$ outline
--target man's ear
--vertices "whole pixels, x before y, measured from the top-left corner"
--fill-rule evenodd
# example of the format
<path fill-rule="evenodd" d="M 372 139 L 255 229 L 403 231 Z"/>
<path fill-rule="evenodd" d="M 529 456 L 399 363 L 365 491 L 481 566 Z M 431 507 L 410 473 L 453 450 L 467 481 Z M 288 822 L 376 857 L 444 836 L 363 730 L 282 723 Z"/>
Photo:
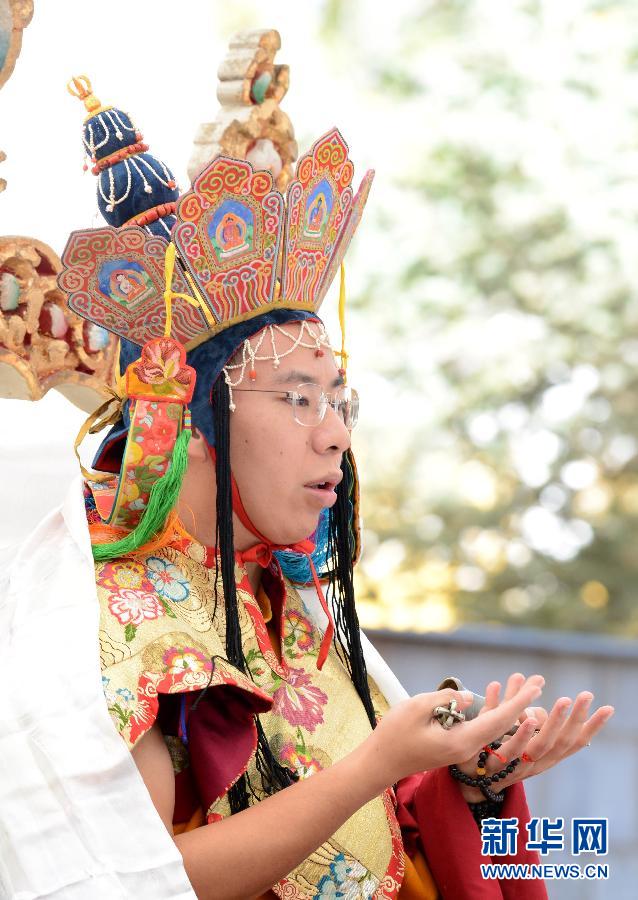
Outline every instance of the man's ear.
<path fill-rule="evenodd" d="M 198 462 L 204 462 L 210 458 L 206 442 L 200 432 L 194 427 L 192 427 L 192 433 L 188 448 L 188 457 Z"/>

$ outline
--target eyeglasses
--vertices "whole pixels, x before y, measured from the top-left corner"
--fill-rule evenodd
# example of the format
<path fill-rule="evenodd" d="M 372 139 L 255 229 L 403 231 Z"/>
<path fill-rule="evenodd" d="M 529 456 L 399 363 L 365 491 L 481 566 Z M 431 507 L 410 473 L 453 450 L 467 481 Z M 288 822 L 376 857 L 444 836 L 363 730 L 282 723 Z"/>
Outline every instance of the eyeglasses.
<path fill-rule="evenodd" d="M 352 430 L 358 421 L 359 399 L 357 391 L 345 385 L 338 388 L 332 396 L 327 396 L 319 385 L 311 382 L 299 384 L 294 390 L 284 391 L 262 389 L 233 388 L 233 392 L 238 391 L 257 393 L 257 392 L 279 394 L 291 405 L 295 421 L 302 426 L 311 427 L 320 424 L 324 418 L 329 405 L 342 421 L 348 430 Z"/>

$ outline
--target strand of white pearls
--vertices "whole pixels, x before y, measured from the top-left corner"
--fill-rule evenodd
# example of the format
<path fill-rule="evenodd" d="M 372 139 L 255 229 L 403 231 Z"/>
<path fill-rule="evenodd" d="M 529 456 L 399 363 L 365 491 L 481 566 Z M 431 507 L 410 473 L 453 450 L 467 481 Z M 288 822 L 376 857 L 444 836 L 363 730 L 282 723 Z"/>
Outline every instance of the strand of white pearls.
<path fill-rule="evenodd" d="M 241 362 L 223 367 L 224 379 L 229 388 L 229 408 L 231 412 L 235 410 L 236 406 L 233 400 L 233 388 L 242 383 L 247 367 L 250 363 L 249 377 L 253 382 L 256 378 L 255 361 L 272 361 L 275 369 L 279 367 L 281 359 L 293 353 L 299 346 L 317 351 L 331 347 L 325 328 L 321 323 L 311 323 L 301 320 L 300 328 L 297 336 L 287 331 L 282 325 L 267 325 L 259 334 L 255 347 L 248 338 L 243 342 L 241 350 L 242 354 Z M 278 353 L 276 349 L 275 338 L 277 334 L 282 335 L 291 342 L 290 348 Z M 260 351 L 268 336 L 273 352 L 260 355 Z M 238 376 L 235 381 L 230 374 L 234 371 L 238 371 Z"/>

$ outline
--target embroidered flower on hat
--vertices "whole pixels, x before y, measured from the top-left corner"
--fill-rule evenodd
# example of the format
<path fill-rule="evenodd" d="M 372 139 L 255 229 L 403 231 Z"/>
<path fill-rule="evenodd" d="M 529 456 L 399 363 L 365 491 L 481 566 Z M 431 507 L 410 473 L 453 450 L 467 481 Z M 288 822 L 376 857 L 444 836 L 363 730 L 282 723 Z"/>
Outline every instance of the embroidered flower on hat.
<path fill-rule="evenodd" d="M 148 384 L 158 386 L 173 381 L 182 384 L 189 384 L 191 376 L 189 368 L 181 365 L 181 357 L 178 345 L 171 339 L 155 340 L 142 348 L 140 363 L 135 366 L 135 371 L 140 381 Z"/>

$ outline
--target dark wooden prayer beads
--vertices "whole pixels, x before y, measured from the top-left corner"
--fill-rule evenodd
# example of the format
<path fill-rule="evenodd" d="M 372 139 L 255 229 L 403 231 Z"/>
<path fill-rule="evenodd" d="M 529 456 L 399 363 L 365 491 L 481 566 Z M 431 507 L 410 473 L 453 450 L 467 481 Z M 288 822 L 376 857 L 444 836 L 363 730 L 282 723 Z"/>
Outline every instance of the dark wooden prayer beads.
<path fill-rule="evenodd" d="M 481 751 L 477 759 L 477 772 L 476 777 L 468 776 L 455 765 L 449 767 L 450 774 L 457 780 L 469 786 L 479 788 L 489 802 L 501 804 L 504 800 L 504 791 L 498 793 L 492 790 L 491 785 L 505 779 L 507 775 L 512 773 L 520 761 L 518 757 L 512 760 L 500 771 L 487 776 L 485 766 L 490 750 L 498 750 L 501 745 L 499 741 L 494 741 L 486 748 Z"/>

